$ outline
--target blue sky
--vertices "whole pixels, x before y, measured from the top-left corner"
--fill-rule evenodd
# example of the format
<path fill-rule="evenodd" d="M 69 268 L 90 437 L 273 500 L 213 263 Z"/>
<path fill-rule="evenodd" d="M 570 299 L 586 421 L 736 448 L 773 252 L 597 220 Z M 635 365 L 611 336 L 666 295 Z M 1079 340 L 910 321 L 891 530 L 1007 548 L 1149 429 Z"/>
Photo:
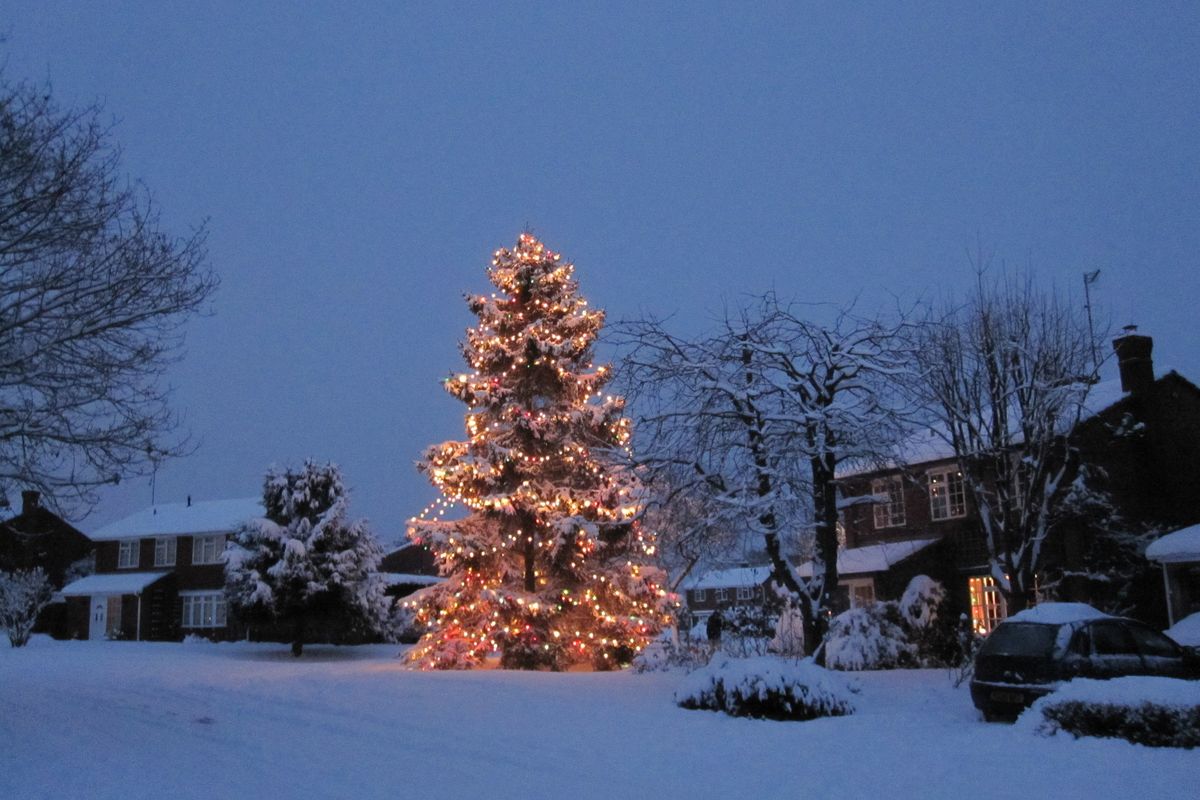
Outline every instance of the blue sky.
<path fill-rule="evenodd" d="M 1083 271 L 1103 270 L 1095 300 L 1116 325 L 1135 322 L 1156 338 L 1156 362 L 1200 380 L 1197 312 L 1200 278 L 1200 5 L 1192 3 L 918 4 L 549 4 L 35 3 L 5 1 L 0 14 L 6 75 L 49 81 L 62 104 L 103 101 L 129 173 L 147 183 L 176 230 L 209 219 L 212 265 L 224 279 L 212 316 L 190 324 L 187 357 L 170 375 L 178 403 L 201 447 L 158 473 L 159 500 L 254 495 L 265 466 L 314 456 L 341 462 L 355 494 L 353 507 L 390 539 L 435 493 L 411 466 L 425 445 L 461 435 L 461 408 L 439 388 L 440 378 L 461 364 L 456 345 L 470 321 L 461 294 L 488 289 L 484 273 L 492 249 L 511 244 L 526 225 L 575 263 L 584 293 L 612 318 L 674 313 L 681 327 L 694 329 L 742 294 L 770 289 L 807 301 L 880 303 L 890 294 L 936 296 L 968 285 L 975 246 L 1077 292 Z M 148 505 L 149 483 L 135 480 L 107 494 L 85 529 Z"/>

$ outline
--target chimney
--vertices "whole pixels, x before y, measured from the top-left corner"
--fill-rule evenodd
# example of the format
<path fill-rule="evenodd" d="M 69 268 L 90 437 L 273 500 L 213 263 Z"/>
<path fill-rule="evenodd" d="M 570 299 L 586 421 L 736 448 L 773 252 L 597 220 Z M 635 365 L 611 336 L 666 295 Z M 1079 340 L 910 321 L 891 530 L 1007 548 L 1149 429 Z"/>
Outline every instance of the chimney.
<path fill-rule="evenodd" d="M 1117 355 L 1122 388 L 1124 392 L 1137 395 L 1145 391 L 1154 381 L 1153 363 L 1151 357 L 1153 342 L 1151 337 L 1138 334 L 1136 325 L 1127 325 L 1122 329 L 1122 334 L 1113 340 L 1113 347 Z"/>
<path fill-rule="evenodd" d="M 192 499 L 190 493 L 187 497 L 186 502 L 186 506 L 190 508 L 192 504 Z"/>
<path fill-rule="evenodd" d="M 21 492 L 22 498 L 22 514 L 28 514 L 39 507 L 40 499 L 40 492 L 36 490 L 25 490 Z"/>

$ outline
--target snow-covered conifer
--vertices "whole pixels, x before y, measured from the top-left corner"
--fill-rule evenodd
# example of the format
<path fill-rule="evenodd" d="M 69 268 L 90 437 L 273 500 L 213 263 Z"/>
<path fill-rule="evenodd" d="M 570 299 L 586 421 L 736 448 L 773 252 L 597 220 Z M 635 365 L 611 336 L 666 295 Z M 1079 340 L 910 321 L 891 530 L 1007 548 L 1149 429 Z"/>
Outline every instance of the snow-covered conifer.
<path fill-rule="evenodd" d="M 560 669 L 583 662 L 602 670 L 624 664 L 654 636 L 665 621 L 668 598 L 661 571 L 649 564 L 655 549 L 654 537 L 639 524 L 642 488 L 634 473 L 622 467 L 631 432 L 622 398 L 603 394 L 611 369 L 592 364 L 592 348 L 605 316 L 579 295 L 571 266 L 526 232 L 513 250 L 496 251 L 488 276 L 500 293 L 469 297 L 470 310 L 480 319 L 461 348 L 472 372 L 449 376 L 445 388 L 468 406 L 465 440 L 431 446 L 420 466 L 446 498 L 466 505 L 470 515 L 457 521 L 412 521 L 409 537 L 431 547 L 447 580 L 409 600 L 426 632 L 408 658 L 420 668 L 471 668 L 498 649 L 503 667 Z"/>
<path fill-rule="evenodd" d="M 225 553 L 226 594 L 238 618 L 250 622 L 259 621 L 291 631 L 293 653 L 300 656 L 304 643 L 319 638 L 334 641 L 385 632 L 388 606 L 383 579 L 376 573 L 383 551 L 364 520 L 349 521 L 346 517 L 347 498 L 339 467 L 333 464 L 319 464 L 309 459 L 301 470 L 269 470 L 264 481 L 265 518 L 249 521 L 236 531 Z"/>

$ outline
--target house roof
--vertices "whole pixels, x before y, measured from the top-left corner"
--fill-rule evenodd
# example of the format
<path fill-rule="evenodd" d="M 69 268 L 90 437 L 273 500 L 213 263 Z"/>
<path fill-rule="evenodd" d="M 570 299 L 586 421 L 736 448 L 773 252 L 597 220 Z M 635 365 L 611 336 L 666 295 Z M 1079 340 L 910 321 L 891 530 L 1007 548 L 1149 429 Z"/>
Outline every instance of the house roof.
<path fill-rule="evenodd" d="M 1163 563 L 1171 563 L 1195 561 L 1200 561 L 1200 525 L 1193 525 L 1166 535 L 1158 539 L 1147 547 L 1145 554 L 1147 558 Z"/>
<path fill-rule="evenodd" d="M 936 537 L 897 541 L 855 548 L 840 549 L 838 555 L 838 575 L 850 575 L 882 572 L 940 540 Z M 811 561 L 796 567 L 796 573 L 802 578 L 811 578 L 813 574 L 813 565 Z"/>
<path fill-rule="evenodd" d="M 88 535 L 93 541 L 100 541 L 155 536 L 188 535 L 229 532 L 248 520 L 263 517 L 264 509 L 259 498 L 241 498 L 184 503 L 160 504 L 146 509 L 116 522 L 111 523 Z"/>
<path fill-rule="evenodd" d="M 772 568 L 768 565 L 759 565 L 708 571 L 685 582 L 685 589 L 706 589 L 748 587 L 762 585 L 771 576 Z"/>
<path fill-rule="evenodd" d="M 161 572 L 125 572 L 96 574 L 84 577 L 65 586 L 60 592 L 63 596 L 80 596 L 122 594 L 140 594 L 145 588 L 171 573 Z"/>
<path fill-rule="evenodd" d="M 433 585 L 439 583 L 444 582 L 445 578 L 434 575 L 426 575 L 406 573 L 395 573 L 385 572 L 379 574 L 388 586 L 402 585 L 406 584 L 413 585 Z"/>

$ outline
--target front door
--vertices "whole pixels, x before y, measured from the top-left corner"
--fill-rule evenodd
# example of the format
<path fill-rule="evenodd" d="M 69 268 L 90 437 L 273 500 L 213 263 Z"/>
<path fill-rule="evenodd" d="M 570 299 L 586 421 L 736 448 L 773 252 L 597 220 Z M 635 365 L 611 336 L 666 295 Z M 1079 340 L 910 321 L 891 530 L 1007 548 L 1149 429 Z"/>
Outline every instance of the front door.
<path fill-rule="evenodd" d="M 93 640 L 100 640 L 106 638 L 107 631 L 108 607 L 108 598 L 104 596 L 93 596 L 90 599 L 91 612 L 88 639 Z"/>

